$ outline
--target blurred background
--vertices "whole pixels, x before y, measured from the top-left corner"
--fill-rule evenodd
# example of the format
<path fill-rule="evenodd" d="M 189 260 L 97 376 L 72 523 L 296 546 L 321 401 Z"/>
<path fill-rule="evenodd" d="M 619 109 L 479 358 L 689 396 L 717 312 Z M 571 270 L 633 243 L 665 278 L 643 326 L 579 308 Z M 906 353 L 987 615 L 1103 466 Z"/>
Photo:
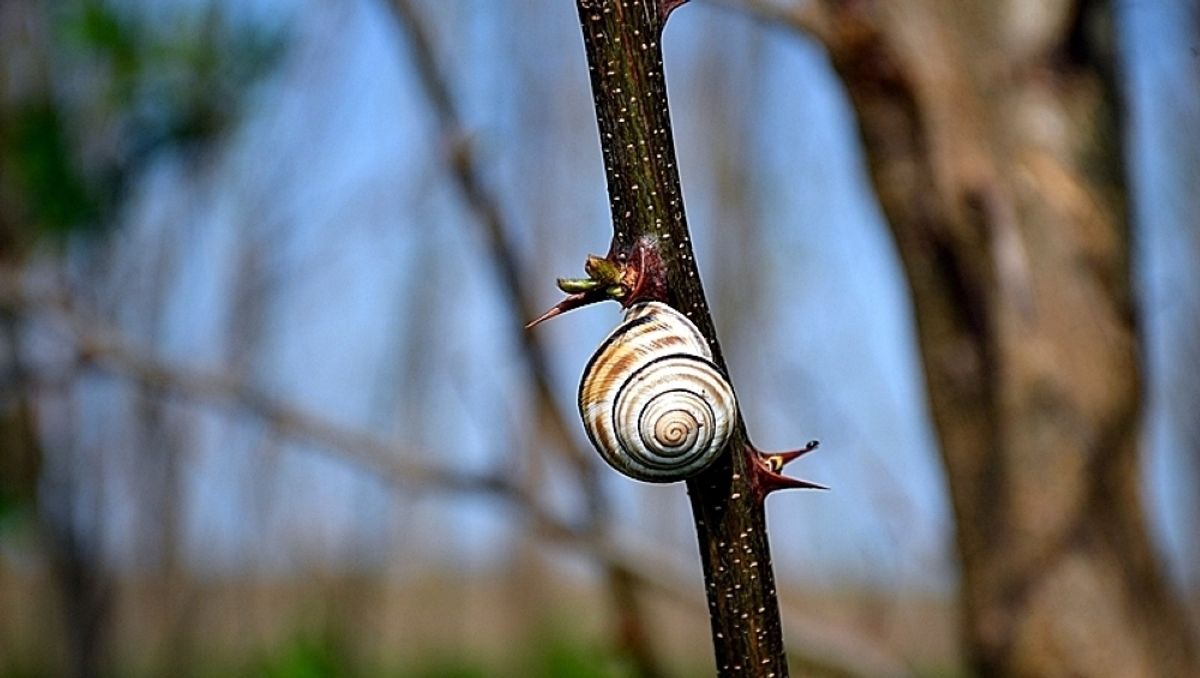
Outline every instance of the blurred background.
<path fill-rule="evenodd" d="M 588 356 L 619 315 L 616 305 L 587 308 L 523 335 L 519 325 L 558 299 L 554 277 L 578 275 L 586 253 L 605 253 L 612 231 L 575 3 L 526 0 L 1 1 L 0 17 L 0 675 L 547 676 L 710 675 L 712 664 L 699 564 L 685 487 L 637 485 L 601 467 L 573 413 L 578 376 Z M 869 175 L 853 104 L 824 47 L 788 22 L 791 3 L 694 0 L 673 16 L 664 44 L 681 173 L 699 263 L 751 434 L 764 450 L 823 443 L 797 472 L 833 490 L 772 496 L 767 508 L 788 644 L 796 664 L 836 675 L 965 675 L 954 520 L 926 391 L 908 283 Z M 1189 0 L 1115 3 L 1116 66 L 1132 222 L 1133 288 L 1141 332 L 1140 479 L 1154 552 L 1193 624 L 1200 606 L 1200 229 L 1200 10 Z"/>

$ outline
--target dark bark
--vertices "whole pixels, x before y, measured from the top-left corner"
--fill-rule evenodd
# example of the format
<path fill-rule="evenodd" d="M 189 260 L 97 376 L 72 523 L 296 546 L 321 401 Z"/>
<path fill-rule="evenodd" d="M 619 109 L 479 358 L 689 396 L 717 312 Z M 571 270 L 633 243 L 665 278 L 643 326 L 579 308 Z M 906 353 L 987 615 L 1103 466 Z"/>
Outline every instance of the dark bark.
<path fill-rule="evenodd" d="M 693 254 L 685 216 L 671 130 L 662 62 L 661 35 L 667 15 L 681 3 L 667 0 L 577 0 L 591 78 L 613 220 L 613 237 L 609 258 L 617 264 L 633 263 L 646 247 L 655 261 L 661 263 L 661 293 L 667 302 L 690 317 L 710 341 L 717 364 L 726 370 Z M 687 482 L 704 571 L 718 674 L 781 676 L 788 674 L 765 520 L 763 499 L 771 481 L 750 442 L 741 420 L 724 453 L 714 466 Z"/>
<path fill-rule="evenodd" d="M 1172 599 L 1146 531 L 1139 489 L 1136 438 L 1141 388 L 1129 266 L 1130 238 L 1126 214 L 1117 97 L 1111 78 L 1111 22 L 1105 2 L 1049 3 L 1032 23 L 1007 2 L 888 2 L 824 0 L 824 14 L 808 25 L 826 45 L 857 112 L 870 171 L 901 255 L 914 299 L 924 370 L 951 491 L 963 574 L 965 644 L 980 675 L 1199 675 L 1196 656 L 1178 601 Z"/>

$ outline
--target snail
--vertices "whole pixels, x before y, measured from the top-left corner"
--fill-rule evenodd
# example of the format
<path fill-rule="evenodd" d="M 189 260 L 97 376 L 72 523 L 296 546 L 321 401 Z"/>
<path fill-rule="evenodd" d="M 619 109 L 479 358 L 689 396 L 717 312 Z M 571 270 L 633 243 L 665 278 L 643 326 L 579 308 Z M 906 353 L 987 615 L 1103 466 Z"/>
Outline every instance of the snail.
<path fill-rule="evenodd" d="M 702 333 L 686 316 L 662 302 L 642 302 L 629 307 L 621 324 L 607 336 L 585 367 L 577 401 L 588 437 L 607 463 L 620 472 L 635 479 L 655 483 L 675 482 L 696 475 L 714 462 L 724 448 L 737 420 L 737 405 L 733 389 L 720 368 L 712 360 L 712 353 Z"/>

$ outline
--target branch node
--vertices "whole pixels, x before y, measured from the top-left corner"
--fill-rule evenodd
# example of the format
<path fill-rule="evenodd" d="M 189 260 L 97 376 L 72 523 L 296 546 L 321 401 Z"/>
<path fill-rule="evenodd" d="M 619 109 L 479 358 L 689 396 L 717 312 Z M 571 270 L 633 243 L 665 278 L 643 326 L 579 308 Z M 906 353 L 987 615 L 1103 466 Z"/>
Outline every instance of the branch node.
<path fill-rule="evenodd" d="M 665 272 L 655 239 L 647 236 L 636 239 L 631 246 L 622 249 L 615 240 L 605 258 L 589 254 L 584 267 L 587 278 L 560 278 L 557 282 L 558 288 L 569 295 L 524 327 L 529 329 L 547 320 L 580 307 L 608 300 L 618 301 L 624 309 L 636 303 L 647 301 L 665 301 L 667 286 Z"/>

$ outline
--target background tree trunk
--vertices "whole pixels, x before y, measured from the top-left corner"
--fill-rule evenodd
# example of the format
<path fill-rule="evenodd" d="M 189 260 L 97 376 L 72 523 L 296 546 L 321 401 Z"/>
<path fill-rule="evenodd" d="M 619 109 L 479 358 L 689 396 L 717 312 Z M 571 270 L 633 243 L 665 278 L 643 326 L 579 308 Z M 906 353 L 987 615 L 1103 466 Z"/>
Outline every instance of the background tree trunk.
<path fill-rule="evenodd" d="M 871 175 L 896 240 L 913 296 L 926 378 L 952 496 L 963 575 L 966 645 L 976 670 L 985 675 L 1200 675 L 1186 620 L 1165 582 L 1145 528 L 1138 475 L 1139 351 L 1129 272 L 1130 249 L 1117 97 L 1111 76 L 1114 38 L 1110 8 L 1102 2 L 1060 2 L 913 0 L 887 2 L 826 0 L 806 8 L 802 17 L 827 46 L 857 112 Z"/>

